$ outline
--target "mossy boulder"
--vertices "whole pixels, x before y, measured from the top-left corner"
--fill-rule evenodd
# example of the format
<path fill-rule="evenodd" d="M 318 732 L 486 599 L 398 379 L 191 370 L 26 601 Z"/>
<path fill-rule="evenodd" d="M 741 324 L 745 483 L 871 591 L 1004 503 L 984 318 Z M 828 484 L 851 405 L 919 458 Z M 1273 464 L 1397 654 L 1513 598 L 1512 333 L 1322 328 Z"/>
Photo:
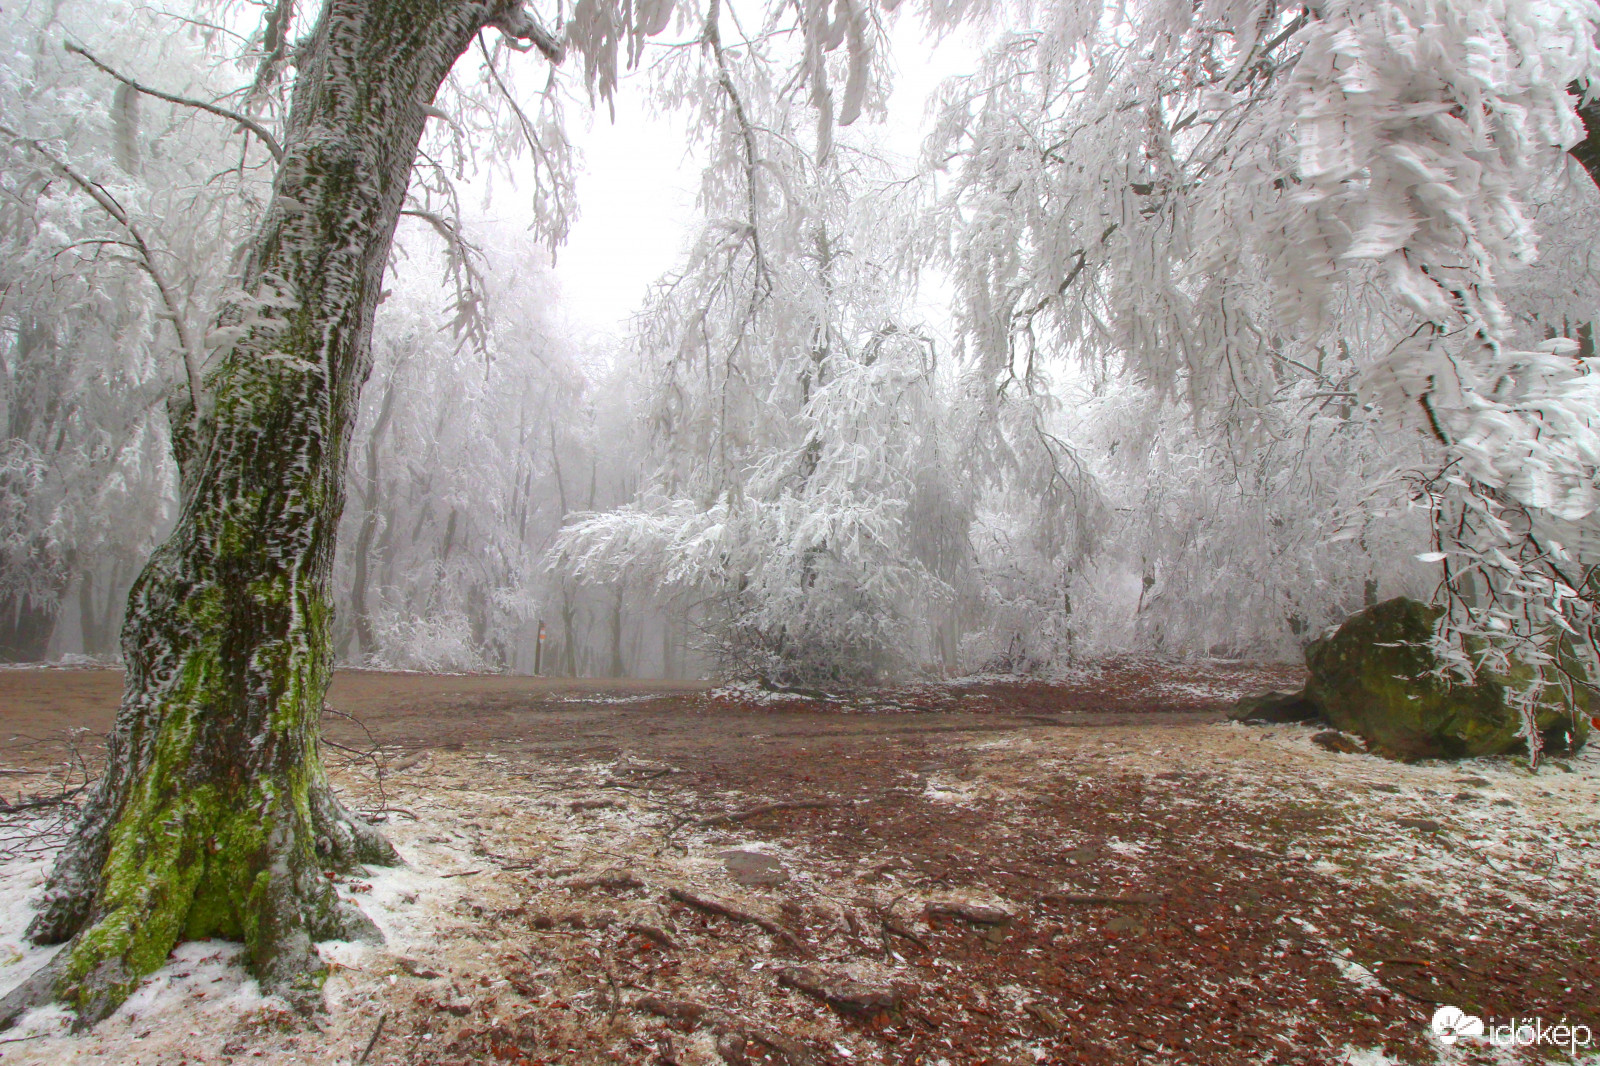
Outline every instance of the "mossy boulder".
<path fill-rule="evenodd" d="M 1337 729 L 1362 736 L 1371 751 L 1394 758 L 1461 758 L 1526 751 L 1525 742 L 1517 736 L 1522 721 L 1506 697 L 1531 681 L 1532 669 L 1524 667 L 1508 676 L 1483 672 L 1475 685 L 1434 676 L 1439 662 L 1429 646 L 1441 611 L 1403 596 L 1377 604 L 1349 618 L 1336 631 L 1310 644 L 1305 652 L 1309 676 L 1304 696 L 1321 707 L 1327 720 Z M 1537 722 L 1547 751 L 1575 751 L 1587 740 L 1591 712 L 1588 696 L 1580 691 L 1576 708 L 1568 704 L 1558 689 L 1538 708 Z"/>

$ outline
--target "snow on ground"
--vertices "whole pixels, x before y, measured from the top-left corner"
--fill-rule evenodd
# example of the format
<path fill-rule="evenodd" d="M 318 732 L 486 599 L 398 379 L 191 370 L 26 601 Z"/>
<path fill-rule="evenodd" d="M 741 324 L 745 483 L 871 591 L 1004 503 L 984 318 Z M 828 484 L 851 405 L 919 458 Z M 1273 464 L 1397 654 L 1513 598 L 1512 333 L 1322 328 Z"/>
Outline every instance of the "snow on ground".
<path fill-rule="evenodd" d="M 628 1062 L 656 1061 L 645 1038 L 647 1018 L 618 1007 L 641 988 L 604 969 L 596 949 L 620 928 L 663 930 L 694 945 L 673 981 L 674 995 L 735 1006 L 746 1022 L 831 1047 L 838 1063 L 885 1063 L 884 1049 L 856 1028 L 782 990 L 764 976 L 777 963 L 673 921 L 662 890 L 683 885 L 770 918 L 772 898 L 728 882 L 722 857 L 729 850 L 757 851 L 779 861 L 831 923 L 843 928 L 867 899 L 918 936 L 931 936 L 924 905 L 955 902 L 1005 908 L 1006 899 L 897 882 L 882 852 L 867 853 L 838 869 L 739 824 L 706 825 L 684 814 L 685 803 L 732 811 L 753 801 L 749 795 L 668 791 L 672 767 L 635 757 L 531 767 L 492 753 L 433 753 L 389 777 L 389 833 L 408 865 L 339 880 L 340 894 L 361 906 L 385 934 L 384 944 L 327 943 L 327 1013 L 310 1028 L 257 988 L 238 964 L 238 946 L 214 942 L 182 945 L 164 968 L 113 1016 L 86 1034 L 72 1035 L 60 1010 L 36 1012 L 0 1041 L 0 1062 L 50 1064 L 248 1062 L 352 1065 L 373 1042 L 370 1064 L 428 1061 L 452 1025 L 490 1033 L 512 1024 L 575 1025 L 637 1050 Z M 1318 874 L 1358 884 L 1422 884 L 1448 903 L 1464 883 L 1543 913 L 1578 915 L 1600 897 L 1600 751 L 1549 764 L 1535 775 L 1507 759 L 1404 765 L 1366 756 L 1330 754 L 1310 744 L 1311 728 L 1205 724 L 1140 730 L 1051 730 L 951 740 L 970 762 L 922 776 L 916 792 L 933 807 L 999 810 L 1055 775 L 1206 776 L 1236 802 L 1263 812 L 1318 805 L 1343 813 L 1330 837 L 1288 849 Z M 0 992 L 50 957 L 21 939 L 50 860 L 39 852 L 0 863 Z M 1370 991 L 1379 980 L 1316 922 L 1303 917 L 1298 932 L 1355 989 Z M 927 980 L 890 950 L 881 957 L 842 960 L 844 971 L 864 982 L 918 989 Z M 1104 841 L 1107 860 L 1134 889 L 1160 846 L 1132 830 Z M 681 1063 L 719 1062 L 703 1031 L 673 1045 Z M 1349 1066 L 1392 1066 L 1381 1050 L 1349 1047 L 1338 1053 Z M 1051 1054 L 1038 1040 L 1018 1038 L 1010 1050 L 1016 1062 L 1046 1062 Z M 372 781 L 349 769 L 340 781 L 357 801 L 373 800 Z M 606 878 L 636 878 L 640 892 L 594 892 Z M 1002 988 L 982 992 L 992 1001 L 1026 1001 Z M 761 976 L 759 995 L 734 982 Z M 1206 802 L 1178 791 L 1177 805 Z M 1440 1048 L 1441 1064 L 1461 1060 Z M 1061 845 L 1076 846 L 1069 826 Z"/>
<path fill-rule="evenodd" d="M 434 871 L 451 864 L 452 854 L 413 839 L 418 830 L 390 827 L 408 867 L 373 871 L 370 877 L 343 879 L 339 884 L 342 896 L 356 900 L 386 935 L 384 946 L 331 942 L 317 945 L 331 972 L 324 991 L 331 1010 L 316 1028 L 307 1028 L 280 997 L 264 995 L 239 963 L 241 944 L 219 941 L 181 943 L 164 966 L 110 1017 L 82 1036 L 69 1033 L 70 1014 L 56 1007 L 32 1011 L 0 1039 L 0 1063 L 144 1064 L 229 1061 L 241 1056 L 252 1062 L 340 1066 L 353 1062 L 376 1020 L 366 1018 L 384 974 L 395 971 L 395 959 L 411 952 L 426 955 L 435 947 L 438 915 L 458 901 L 464 887 Z M 59 950 L 32 948 L 22 939 L 51 860 L 49 855 L 0 865 L 0 991 L 8 991 Z"/>
<path fill-rule="evenodd" d="M 55 854 L 52 848 L 38 854 L 16 858 L 0 864 L 0 996 L 8 993 L 37 968 L 50 960 L 59 948 L 39 948 L 28 943 L 23 935 L 33 915 L 32 903 L 42 888 Z"/>

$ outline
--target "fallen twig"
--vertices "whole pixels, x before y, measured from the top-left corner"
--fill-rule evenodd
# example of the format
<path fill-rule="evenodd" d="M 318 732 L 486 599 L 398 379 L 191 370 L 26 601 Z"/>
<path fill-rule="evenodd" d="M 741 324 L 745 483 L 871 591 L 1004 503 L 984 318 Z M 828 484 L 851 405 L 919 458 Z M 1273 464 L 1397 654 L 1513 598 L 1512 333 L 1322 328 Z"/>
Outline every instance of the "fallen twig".
<path fill-rule="evenodd" d="M 654 995 L 646 995 L 634 1001 L 631 1005 L 636 1009 L 682 1024 L 696 1025 L 705 1018 L 719 1013 L 716 1008 L 690 1000 L 662 997 Z"/>
<path fill-rule="evenodd" d="M 772 919 L 739 908 L 729 903 L 696 894 L 680 888 L 670 888 L 667 893 L 671 898 L 704 912 L 755 925 L 787 943 L 796 950 L 805 953 L 807 948 L 797 935 Z"/>
<path fill-rule="evenodd" d="M 386 810 L 388 806 L 385 785 L 385 766 L 379 752 L 379 745 L 370 730 L 363 721 L 352 714 L 338 710 L 324 703 L 324 713 L 330 713 L 351 722 L 364 733 L 370 746 L 368 750 L 364 751 L 339 744 L 329 739 L 325 735 L 321 738 L 323 743 L 352 755 L 372 761 L 375 772 L 375 780 L 380 802 L 380 810 Z"/>
<path fill-rule="evenodd" d="M 376 1026 L 364 1049 L 356 1061 L 357 1066 L 365 1063 L 376 1045 L 383 1031 L 387 1018 L 387 1012 L 381 1013 Z"/>
<path fill-rule="evenodd" d="M 1008 911 L 998 907 L 957 900 L 959 901 L 934 901 L 926 904 L 925 913 L 932 915 L 954 917 L 976 924 L 985 925 L 1000 925 L 1013 921 L 1014 915 Z"/>
<path fill-rule="evenodd" d="M 759 806 L 742 811 L 726 813 L 697 820 L 693 824 L 697 827 L 706 827 L 745 821 L 766 814 L 794 810 L 826 809 L 842 805 L 839 801 L 825 800 L 807 800 L 771 803 Z"/>
<path fill-rule="evenodd" d="M 931 950 L 927 942 L 914 931 L 890 914 L 878 909 L 875 913 L 884 931 L 916 944 L 924 950 Z"/>
<path fill-rule="evenodd" d="M 605 888 L 610 889 L 637 889 L 645 887 L 645 883 L 630 871 L 622 870 L 610 870 L 588 877 L 574 878 L 561 882 L 562 886 L 571 889 Z"/>
<path fill-rule="evenodd" d="M 673 937 L 665 931 L 657 927 L 640 923 L 626 925 L 626 931 L 642 936 L 670 950 L 676 950 L 679 946 Z"/>
<path fill-rule="evenodd" d="M 1137 894 L 1125 896 L 1063 893 L 1051 893 L 1040 897 L 1041 902 L 1066 905 L 1105 906 L 1149 906 L 1160 902 L 1160 897 L 1149 894 Z"/>
<path fill-rule="evenodd" d="M 4 799 L 0 797 L 0 815 L 9 814 L 65 804 L 71 799 L 84 791 L 88 785 L 83 785 L 64 791 L 58 795 L 45 797 L 37 797 L 14 804 L 7 803 Z"/>

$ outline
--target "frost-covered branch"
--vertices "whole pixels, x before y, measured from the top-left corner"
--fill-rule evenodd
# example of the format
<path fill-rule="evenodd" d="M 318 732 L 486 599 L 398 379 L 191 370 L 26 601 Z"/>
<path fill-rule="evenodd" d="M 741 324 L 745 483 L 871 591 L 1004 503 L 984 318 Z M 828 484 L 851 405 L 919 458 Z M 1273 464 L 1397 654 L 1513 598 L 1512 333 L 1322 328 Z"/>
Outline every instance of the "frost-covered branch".
<path fill-rule="evenodd" d="M 761 243 L 758 213 L 756 168 L 759 160 L 755 133 L 736 85 L 722 46 L 718 22 L 720 14 L 720 0 L 711 0 L 702 37 L 703 42 L 713 55 L 717 71 L 717 85 L 727 99 L 739 129 L 744 175 L 747 236 L 752 245 L 758 277 L 763 282 L 767 281 L 768 271 Z"/>
<path fill-rule="evenodd" d="M 283 148 L 271 132 L 254 119 L 233 110 L 208 102 L 167 93 L 144 84 L 122 74 L 97 58 L 83 47 L 72 42 L 66 42 L 65 47 L 68 52 L 81 56 L 94 66 L 120 83 L 140 93 L 171 103 L 204 111 L 229 120 L 254 134 L 280 164 L 283 160 Z"/>
<path fill-rule="evenodd" d="M 520 51 L 536 49 L 554 64 L 560 64 L 565 56 L 565 43 L 542 26 L 520 0 L 512 0 L 504 14 L 490 22 L 490 26 L 499 30 L 504 34 L 509 46 Z"/>
<path fill-rule="evenodd" d="M 59 174 L 83 192 L 104 212 L 125 230 L 138 254 L 137 263 L 155 285 L 177 336 L 185 370 L 192 409 L 191 418 L 196 424 L 202 416 L 200 368 L 197 346 L 173 287 L 158 264 L 139 226 L 117 200 L 101 185 L 89 179 L 39 142 L 25 137 L 6 126 L 0 124 L 0 133 L 26 146 L 41 157 Z"/>

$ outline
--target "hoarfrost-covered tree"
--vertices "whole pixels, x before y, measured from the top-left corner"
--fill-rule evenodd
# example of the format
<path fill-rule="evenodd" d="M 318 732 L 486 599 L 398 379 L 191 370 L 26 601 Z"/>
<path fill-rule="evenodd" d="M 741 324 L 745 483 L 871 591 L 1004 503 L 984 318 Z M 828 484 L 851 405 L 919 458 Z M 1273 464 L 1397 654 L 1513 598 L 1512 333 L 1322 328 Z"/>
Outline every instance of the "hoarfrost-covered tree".
<path fill-rule="evenodd" d="M 558 57 L 561 47 L 517 5 L 437 3 L 371 4 L 329 2 L 296 52 L 293 97 L 272 154 L 279 157 L 273 191 L 233 290 L 215 314 L 204 353 L 190 334 L 183 354 L 194 369 L 172 425 L 183 484 L 178 527 L 135 585 L 124 637 L 128 684 L 103 775 L 76 835 L 59 859 L 30 935 L 39 942 L 69 941 L 52 962 L 9 997 L 7 1018 L 33 1002 L 60 998 L 91 1022 L 115 1007 L 182 937 L 231 936 L 245 941 L 249 965 L 266 986 L 308 1003 L 319 967 L 312 939 L 358 933 L 367 922 L 337 899 L 322 870 L 395 858 L 382 837 L 346 813 L 327 787 L 316 744 L 329 661 L 328 572 L 343 495 L 343 467 L 392 233 L 404 204 L 430 103 L 458 57 L 490 26 Z M 36 137 L 28 147 L 50 159 Z"/>
<path fill-rule="evenodd" d="M 645 311 L 636 341 L 654 376 L 648 413 L 656 443 L 656 468 L 633 505 L 578 520 L 563 532 L 553 560 L 557 570 L 593 582 L 632 581 L 691 611 L 723 669 L 782 689 L 857 683 L 923 658 L 918 652 L 941 638 L 936 619 L 950 611 L 966 557 L 943 542 L 964 543 L 970 495 L 948 438 L 947 403 L 936 376 L 936 347 L 910 314 L 900 258 L 909 242 L 908 192 L 858 139 L 837 137 L 827 120 L 815 126 L 817 85 L 783 78 L 795 63 L 780 52 L 815 48 L 795 10 L 775 6 L 759 34 L 724 39 L 725 26 L 708 19 L 696 48 L 665 61 L 669 86 L 700 85 L 708 118 L 695 125 L 711 164 L 701 202 L 708 215 L 682 269 L 662 281 Z M 858 63 L 867 53 L 852 42 L 842 113 L 849 114 L 882 99 L 881 71 Z M 862 31 L 852 24 L 838 31 L 850 38 Z"/>
<path fill-rule="evenodd" d="M 192 338 L 236 242 L 247 232 L 266 186 L 257 172 L 230 155 L 227 130 L 191 109 L 140 96 L 96 71 L 85 55 L 121 62 L 125 49 L 156 34 L 160 21 L 130 5 L 10 5 L 0 15 L 0 35 L 8 61 L 0 70 L 0 129 L 6 138 L 0 221 L 0 317 L 7 337 L 0 380 L 4 409 L 0 431 L 0 657 L 43 659 L 72 584 L 84 650 L 104 654 L 129 583 L 170 515 L 175 489 L 160 401 L 168 383 L 184 377 L 183 338 Z M 180 88 L 204 93 L 211 74 L 195 41 L 165 37 L 151 50 Z"/>
<path fill-rule="evenodd" d="M 1411 483 L 1416 501 L 1433 513 L 1442 597 L 1454 607 L 1440 642 L 1463 672 L 1520 658 L 1551 684 L 1567 684 L 1551 653 L 1559 634 L 1578 635 L 1593 674 L 1594 596 L 1583 530 L 1592 520 L 1599 406 L 1592 366 L 1561 341 L 1520 334 L 1506 287 L 1534 256 L 1538 227 L 1529 208 L 1585 140 L 1578 108 L 1597 71 L 1596 8 L 1578 0 L 1487 5 L 1439 0 L 1351 0 L 1319 6 L 1213 3 L 1108 8 L 1064 0 L 1027 11 L 1023 28 L 1002 32 L 978 74 L 950 85 L 929 155 L 955 178 L 942 208 L 963 336 L 997 382 L 1028 376 L 1045 356 L 1064 353 L 1182 399 L 1193 413 L 1254 432 L 1285 380 L 1299 375 L 1326 392 L 1348 380 L 1360 403 L 1435 443 L 1439 461 Z M 1474 607 L 1462 595 L 1472 574 L 1488 592 Z"/>
<path fill-rule="evenodd" d="M 318 727 L 331 659 L 332 607 L 329 580 L 352 428 L 371 362 L 370 341 L 395 227 L 406 209 L 451 228 L 427 197 L 449 198 L 450 150 L 467 158 L 481 148 L 472 138 L 514 136 L 534 152 L 535 206 L 547 232 L 559 234 L 567 218 L 570 171 L 551 92 L 533 115 L 512 103 L 501 71 L 507 47 L 559 60 L 566 46 L 517 0 L 327 0 L 307 26 L 291 0 L 274 5 L 239 59 L 253 74 L 228 107 L 201 100 L 199 108 L 244 130 L 246 160 L 272 156 L 272 189 L 226 294 L 178 344 L 188 379 L 168 407 L 182 487 L 178 524 L 135 583 L 123 636 L 128 684 L 109 747 L 107 769 L 86 808 L 79 831 L 58 860 L 30 935 L 36 942 L 67 942 L 51 963 L 9 996 L 0 1012 L 8 1023 L 30 1004 L 59 999 L 90 1023 L 115 1008 L 181 937 L 227 936 L 244 940 L 248 965 L 266 987 L 308 1007 L 317 1001 L 316 938 L 370 933 L 371 924 L 338 899 L 322 871 L 396 859 L 382 836 L 344 810 L 327 785 L 318 750 Z M 584 3 L 568 32 L 601 95 L 609 92 L 621 54 L 671 22 L 673 6 Z M 124 243 L 140 244 L 138 219 L 45 139 L 8 127 L 13 152 L 33 152 L 119 223 Z M 828 122 L 834 117 L 823 55 L 835 21 L 827 10 L 809 10 L 804 30 L 815 43 L 803 66 Z M 847 4 L 837 25 L 858 68 L 870 53 L 864 10 Z M 446 129 L 420 158 L 425 125 L 435 116 Z M 154 85 L 106 67 L 110 75 L 150 96 Z M 479 52 L 474 74 L 453 69 L 469 48 Z M 683 25 L 719 24 L 714 5 L 708 21 L 684 11 Z M 141 264 L 155 279 L 160 268 L 152 251 Z M 850 82 L 841 111 L 860 106 Z"/>

